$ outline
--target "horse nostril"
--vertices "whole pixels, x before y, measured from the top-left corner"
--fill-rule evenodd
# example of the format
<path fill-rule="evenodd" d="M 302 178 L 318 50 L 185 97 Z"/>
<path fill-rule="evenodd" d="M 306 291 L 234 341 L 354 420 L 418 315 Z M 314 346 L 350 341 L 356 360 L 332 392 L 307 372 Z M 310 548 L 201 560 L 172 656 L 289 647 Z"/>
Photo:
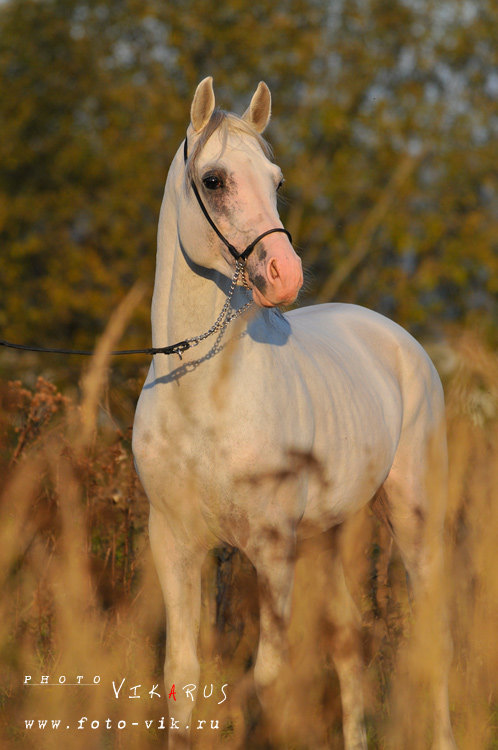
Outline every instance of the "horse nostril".
<path fill-rule="evenodd" d="M 280 275 L 278 271 L 277 263 L 275 258 L 273 258 L 268 265 L 269 275 L 272 281 L 276 281 L 279 277 Z"/>

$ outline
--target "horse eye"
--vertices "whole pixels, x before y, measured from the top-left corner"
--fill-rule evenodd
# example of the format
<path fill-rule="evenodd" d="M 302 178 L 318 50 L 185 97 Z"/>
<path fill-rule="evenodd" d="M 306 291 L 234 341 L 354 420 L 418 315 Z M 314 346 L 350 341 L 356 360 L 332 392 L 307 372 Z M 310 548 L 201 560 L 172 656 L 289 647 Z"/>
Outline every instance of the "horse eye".
<path fill-rule="evenodd" d="M 223 187 L 223 182 L 218 176 L 214 175 L 207 175 L 202 180 L 205 187 L 209 190 L 215 190 Z"/>
<path fill-rule="evenodd" d="M 282 178 L 279 183 L 276 189 L 277 189 L 278 192 L 283 185 L 286 179 Z"/>

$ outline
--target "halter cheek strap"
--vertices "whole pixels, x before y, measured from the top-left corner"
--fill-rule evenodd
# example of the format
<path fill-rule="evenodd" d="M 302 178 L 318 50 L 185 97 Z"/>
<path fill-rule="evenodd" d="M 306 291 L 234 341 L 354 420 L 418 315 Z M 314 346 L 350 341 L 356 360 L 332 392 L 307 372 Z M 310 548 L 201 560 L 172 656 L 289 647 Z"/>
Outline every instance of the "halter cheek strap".
<path fill-rule="evenodd" d="M 280 232 L 286 234 L 292 245 L 292 237 L 289 231 L 281 227 L 271 229 L 266 231 L 261 234 L 240 253 L 237 250 L 225 237 L 218 228 L 209 214 L 199 192 L 194 180 L 192 180 L 191 184 L 194 194 L 203 213 L 208 222 L 219 238 L 225 245 L 236 261 L 245 262 L 261 239 L 272 233 Z M 188 157 L 188 146 L 187 137 L 185 137 L 184 146 L 184 162 L 187 163 Z"/>

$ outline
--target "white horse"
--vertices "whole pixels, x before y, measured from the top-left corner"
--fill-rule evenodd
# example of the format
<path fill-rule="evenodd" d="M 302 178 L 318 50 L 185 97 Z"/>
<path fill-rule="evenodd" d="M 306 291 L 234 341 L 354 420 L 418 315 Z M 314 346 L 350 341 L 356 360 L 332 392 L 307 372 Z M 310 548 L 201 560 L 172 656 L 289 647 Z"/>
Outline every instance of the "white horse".
<path fill-rule="evenodd" d="M 277 306 L 294 302 L 302 283 L 302 266 L 278 217 L 275 197 L 283 177 L 261 135 L 270 119 L 271 97 L 266 84 L 260 83 L 243 118 L 216 109 L 211 77 L 204 79 L 195 91 L 186 142 L 176 153 L 168 175 L 159 221 L 157 263 L 152 309 L 153 345 L 159 347 L 202 333 L 222 314 L 211 338 L 203 338 L 179 360 L 176 356 L 155 355 L 137 407 L 132 445 L 138 471 L 150 502 L 150 542 L 166 605 L 167 627 L 165 685 L 176 685 L 178 699 L 170 710 L 178 728 L 170 730 L 170 747 L 187 746 L 193 702 L 178 689 L 199 680 L 197 645 L 200 611 L 201 566 L 208 550 L 224 542 L 241 549 L 256 567 L 260 597 L 260 637 L 254 671 L 255 686 L 264 706 L 286 657 L 285 647 L 296 556 L 300 540 L 327 532 L 374 498 L 381 498 L 383 510 L 407 568 L 415 596 L 427 596 L 441 576 L 446 459 L 443 393 L 439 378 L 427 354 L 407 332 L 381 315 L 355 305 L 329 304 L 297 309 L 282 315 Z M 337 555 L 331 555 L 329 618 L 344 647 L 333 651 L 341 688 L 345 748 L 367 749 L 363 719 L 360 654 L 353 646 L 359 618 L 346 587 Z M 434 746 L 440 750 L 454 748 L 447 701 L 447 670 L 443 668 L 434 690 Z M 448 658 L 451 649 L 442 617 L 435 617 Z M 243 308 L 236 323 L 230 321 L 234 310 Z M 234 259 L 245 250 L 243 261 Z"/>

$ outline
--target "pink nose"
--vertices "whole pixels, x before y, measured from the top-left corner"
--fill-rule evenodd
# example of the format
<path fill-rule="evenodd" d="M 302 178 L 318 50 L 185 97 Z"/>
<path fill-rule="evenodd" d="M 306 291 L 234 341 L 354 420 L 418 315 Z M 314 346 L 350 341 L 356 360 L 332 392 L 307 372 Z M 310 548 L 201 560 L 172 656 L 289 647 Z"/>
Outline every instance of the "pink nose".
<path fill-rule="evenodd" d="M 291 304 L 295 300 L 303 282 L 302 266 L 301 261 L 294 251 L 289 242 L 282 246 L 275 247 L 269 259 L 264 266 L 264 277 L 260 272 L 253 282 L 253 298 L 256 303 L 264 307 L 270 307 L 282 304 Z"/>
<path fill-rule="evenodd" d="M 267 277 L 272 290 L 271 295 L 271 299 L 277 299 L 279 303 L 290 304 L 295 300 L 303 282 L 302 267 L 300 257 L 296 256 L 291 262 L 287 259 L 272 257 L 267 266 Z"/>

